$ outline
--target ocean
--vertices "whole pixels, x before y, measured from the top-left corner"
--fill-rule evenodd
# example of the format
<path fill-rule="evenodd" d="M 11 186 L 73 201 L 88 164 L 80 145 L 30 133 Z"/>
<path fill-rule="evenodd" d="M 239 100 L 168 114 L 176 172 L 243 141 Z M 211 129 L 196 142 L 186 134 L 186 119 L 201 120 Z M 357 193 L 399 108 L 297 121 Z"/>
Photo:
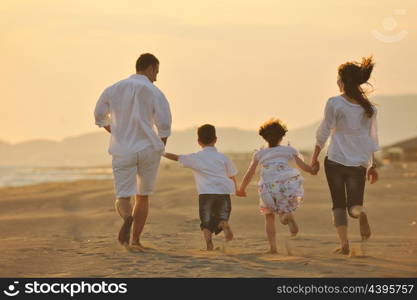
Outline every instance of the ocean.
<path fill-rule="evenodd" d="M 50 182 L 68 182 L 85 179 L 112 179 L 113 177 L 111 167 L 28 167 L 0 166 L 0 187 L 12 187 L 29 185 Z"/>

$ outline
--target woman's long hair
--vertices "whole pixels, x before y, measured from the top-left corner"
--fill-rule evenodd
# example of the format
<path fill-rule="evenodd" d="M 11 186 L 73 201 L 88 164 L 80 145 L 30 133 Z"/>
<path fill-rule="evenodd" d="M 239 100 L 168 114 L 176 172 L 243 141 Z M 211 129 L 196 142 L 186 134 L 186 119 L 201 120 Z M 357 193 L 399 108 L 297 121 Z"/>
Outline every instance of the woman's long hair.
<path fill-rule="evenodd" d="M 343 64 L 339 66 L 338 71 L 339 76 L 342 82 L 344 87 L 344 91 L 347 96 L 355 100 L 362 106 L 364 110 L 366 115 L 370 118 L 373 116 L 374 112 L 372 105 L 367 96 L 367 92 L 362 89 L 361 85 L 367 83 L 370 77 L 374 67 L 374 64 L 372 56 L 367 58 L 362 58 L 362 63 L 354 62 L 348 62 Z"/>

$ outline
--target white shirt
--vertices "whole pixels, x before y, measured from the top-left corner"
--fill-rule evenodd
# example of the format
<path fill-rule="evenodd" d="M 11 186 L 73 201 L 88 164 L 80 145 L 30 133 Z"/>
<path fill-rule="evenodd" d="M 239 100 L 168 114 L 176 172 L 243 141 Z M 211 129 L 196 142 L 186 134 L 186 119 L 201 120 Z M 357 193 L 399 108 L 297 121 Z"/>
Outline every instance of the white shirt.
<path fill-rule="evenodd" d="M 295 157 L 299 157 L 302 161 L 303 159 L 302 155 L 294 148 L 289 146 L 275 146 L 277 147 L 266 148 L 256 151 L 253 156 L 253 160 L 257 161 L 262 167 L 259 185 L 266 183 L 274 182 L 280 180 L 284 180 L 300 175 L 299 170 L 294 168 L 289 165 L 289 162 L 293 160 Z"/>
<path fill-rule="evenodd" d="M 114 84 L 104 90 L 96 105 L 95 112 L 95 124 L 101 127 L 111 125 L 111 136 L 109 149 L 109 153 L 113 155 L 124 155 L 136 153 L 148 146 L 152 145 L 156 151 L 161 151 L 165 148 L 161 139 L 169 136 L 171 132 L 171 114 L 169 104 L 163 93 L 144 75 L 135 74 Z M 156 126 L 158 133 L 155 132 L 154 125 Z"/>
<path fill-rule="evenodd" d="M 342 96 L 336 96 L 329 99 L 326 105 L 324 119 L 321 124 L 316 133 L 317 145 L 323 149 L 329 136 L 331 135 L 331 141 L 327 154 L 329 159 L 346 166 L 361 166 L 368 167 L 372 159 L 372 153 L 379 149 L 378 141 L 376 115 L 377 111 L 373 105 L 374 113 L 371 119 L 365 113 L 364 109 L 359 104 L 355 104 L 348 101 Z"/>
<path fill-rule="evenodd" d="M 229 178 L 236 175 L 237 171 L 234 165 L 228 157 L 221 153 L 214 147 L 204 147 L 201 151 L 194 153 L 179 156 L 179 163 L 184 167 L 191 168 L 194 174 L 198 192 L 200 194 L 235 194 L 235 189 L 234 182 Z"/>

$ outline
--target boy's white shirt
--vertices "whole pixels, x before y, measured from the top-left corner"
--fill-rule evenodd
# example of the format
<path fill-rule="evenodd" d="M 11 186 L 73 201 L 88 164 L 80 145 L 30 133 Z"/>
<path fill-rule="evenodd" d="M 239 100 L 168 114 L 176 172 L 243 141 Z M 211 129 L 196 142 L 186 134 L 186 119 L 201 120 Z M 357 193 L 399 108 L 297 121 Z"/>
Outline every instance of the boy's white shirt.
<path fill-rule="evenodd" d="M 235 186 L 233 181 L 229 178 L 237 174 L 237 170 L 231 160 L 225 155 L 217 151 L 216 147 L 207 146 L 198 152 L 185 155 L 179 155 L 178 160 L 180 164 L 184 167 L 192 169 L 195 178 L 197 189 L 199 194 L 235 194 Z"/>

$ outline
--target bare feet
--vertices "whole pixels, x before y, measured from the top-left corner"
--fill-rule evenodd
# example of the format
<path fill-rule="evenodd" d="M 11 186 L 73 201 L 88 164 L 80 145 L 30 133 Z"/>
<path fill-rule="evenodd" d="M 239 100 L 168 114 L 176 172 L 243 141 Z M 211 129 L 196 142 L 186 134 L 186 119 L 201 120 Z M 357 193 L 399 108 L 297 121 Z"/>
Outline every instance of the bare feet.
<path fill-rule="evenodd" d="M 225 238 L 226 242 L 230 241 L 232 240 L 234 236 L 233 237 L 233 233 L 230 228 L 230 227 L 227 226 L 224 230 L 225 234 Z"/>
<path fill-rule="evenodd" d="M 136 242 L 132 242 L 130 246 L 131 246 L 133 249 L 138 250 L 142 252 L 148 248 L 144 246 L 138 241 Z"/>
<path fill-rule="evenodd" d="M 220 225 L 220 226 L 223 230 L 225 235 L 225 238 L 226 242 L 231 241 L 233 238 L 233 233 L 231 229 L 229 224 L 227 222 L 223 221 Z"/>
<path fill-rule="evenodd" d="M 207 242 L 206 240 L 207 247 L 207 251 L 212 251 L 214 249 L 214 245 L 212 241 L 213 240 L 208 240 Z"/>
<path fill-rule="evenodd" d="M 369 225 L 367 216 L 365 212 L 361 212 L 359 218 L 360 229 L 360 233 L 362 238 L 362 241 L 365 241 L 369 239 L 371 235 L 371 230 Z"/>
<path fill-rule="evenodd" d="M 291 234 L 292 237 L 296 236 L 299 230 L 298 226 L 292 214 L 289 214 L 288 217 L 287 216 L 289 230 Z"/>
<path fill-rule="evenodd" d="M 275 249 L 271 248 L 270 250 L 265 253 L 268 254 L 278 254 L 278 253 L 277 249 Z"/>
<path fill-rule="evenodd" d="M 286 225 L 288 225 L 288 219 L 287 214 L 284 213 L 279 215 L 281 224 Z"/>
<path fill-rule="evenodd" d="M 333 252 L 338 254 L 349 255 L 350 251 L 349 246 L 349 244 L 344 244 L 346 245 L 342 245 L 340 248 L 336 248 Z"/>
<path fill-rule="evenodd" d="M 129 247 L 129 249 L 134 251 L 137 252 L 145 252 L 144 248 L 139 244 L 131 244 Z"/>
<path fill-rule="evenodd" d="M 120 229 L 118 237 L 119 242 L 123 245 L 128 244 L 129 244 L 131 227 L 133 221 L 133 217 L 131 216 L 127 216 L 129 217 L 126 217 L 123 224 Z"/>
<path fill-rule="evenodd" d="M 142 248 L 144 250 L 154 250 L 154 248 L 147 246 L 144 245 L 139 241 L 135 242 L 132 242 L 131 245 L 133 246 Z"/>

